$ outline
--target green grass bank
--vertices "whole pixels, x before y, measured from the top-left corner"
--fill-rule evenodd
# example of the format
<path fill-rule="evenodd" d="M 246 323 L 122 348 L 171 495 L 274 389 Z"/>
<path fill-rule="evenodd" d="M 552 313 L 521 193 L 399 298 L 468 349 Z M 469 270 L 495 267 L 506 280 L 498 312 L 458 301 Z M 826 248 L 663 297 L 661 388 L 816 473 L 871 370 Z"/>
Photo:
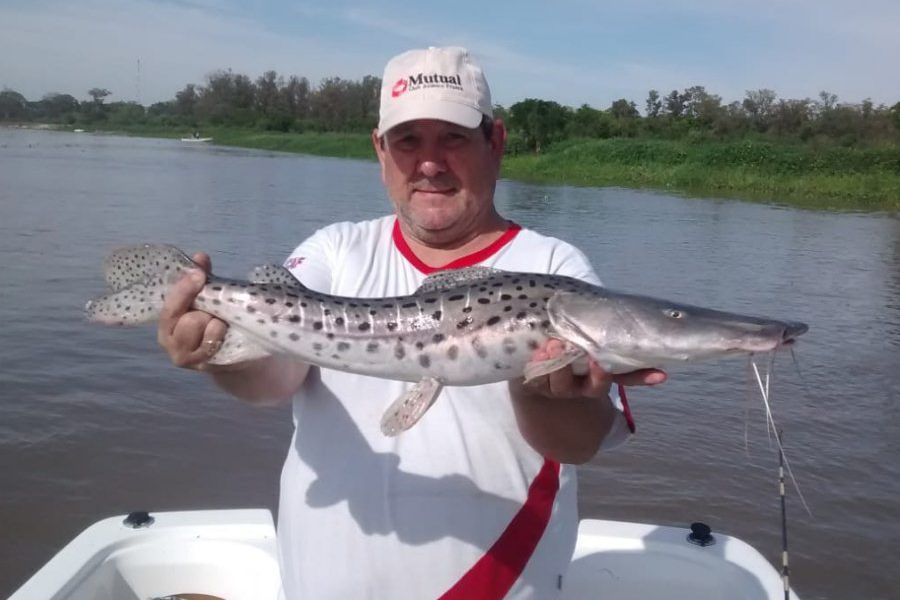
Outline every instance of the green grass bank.
<path fill-rule="evenodd" d="M 504 162 L 503 177 L 528 182 L 585 186 L 616 186 L 654 189 L 691 195 L 736 198 L 827 210 L 900 212 L 900 147 L 862 149 L 749 140 L 727 142 L 705 141 L 698 142 L 618 138 L 614 139 L 574 139 L 555 144 L 540 155 L 508 155 Z M 368 135 L 356 133 L 286 133 L 228 128 L 204 128 L 201 134 L 214 138 L 215 143 L 232 146 L 348 158 L 374 159 Z M 182 131 L 129 128 L 126 133 L 145 136 L 179 138 L 187 133 Z"/>

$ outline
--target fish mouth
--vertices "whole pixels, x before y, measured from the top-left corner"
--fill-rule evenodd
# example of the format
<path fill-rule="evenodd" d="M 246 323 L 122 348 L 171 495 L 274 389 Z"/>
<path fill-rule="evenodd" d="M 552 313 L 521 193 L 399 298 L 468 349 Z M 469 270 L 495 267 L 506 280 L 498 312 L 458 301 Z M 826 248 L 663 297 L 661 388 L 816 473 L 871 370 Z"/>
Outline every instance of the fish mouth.
<path fill-rule="evenodd" d="M 800 322 L 788 322 L 784 324 L 784 329 L 782 333 L 782 345 L 788 345 L 794 343 L 797 337 L 808 331 L 809 328 L 807 324 Z"/>

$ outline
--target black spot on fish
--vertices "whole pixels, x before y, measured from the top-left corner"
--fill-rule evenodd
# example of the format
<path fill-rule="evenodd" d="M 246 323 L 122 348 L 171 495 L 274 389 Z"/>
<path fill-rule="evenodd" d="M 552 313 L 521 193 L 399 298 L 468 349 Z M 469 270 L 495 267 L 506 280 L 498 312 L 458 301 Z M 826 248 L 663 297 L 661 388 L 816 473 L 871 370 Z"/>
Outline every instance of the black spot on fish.
<path fill-rule="evenodd" d="M 326 308 L 324 309 L 323 310 L 323 315 L 326 316 L 330 316 L 332 311 L 330 309 Z M 305 303 L 302 303 L 302 306 L 305 306 Z"/>
<path fill-rule="evenodd" d="M 527 317 L 527 313 L 524 311 L 517 313 L 516 318 L 516 319 L 521 320 L 525 319 Z"/>
<path fill-rule="evenodd" d="M 539 305 L 535 302 L 531 302 L 529 305 L 530 308 L 535 308 Z"/>
<path fill-rule="evenodd" d="M 272 298 L 268 298 L 264 301 L 268 304 L 274 304 L 276 301 L 276 299 Z"/>
<path fill-rule="evenodd" d="M 312 344 L 312 346 L 315 351 L 321 351 L 323 348 L 323 344 L 316 342 Z"/>
<path fill-rule="evenodd" d="M 447 355 L 450 360 L 456 360 L 458 356 L 458 346 L 454 345 L 453 345 L 449 347 L 447 351 Z"/>
<path fill-rule="evenodd" d="M 337 347 L 337 351 L 342 352 L 346 351 L 350 349 L 350 344 L 346 342 L 338 342 Z"/>
<path fill-rule="evenodd" d="M 340 358 L 340 356 L 336 354 L 332 354 L 331 357 L 332 358 L 336 360 L 339 360 Z"/>
<path fill-rule="evenodd" d="M 291 322 L 294 323 L 298 323 L 301 321 L 301 317 L 298 315 L 292 315 L 287 319 Z"/>
<path fill-rule="evenodd" d="M 509 312 L 512 310 L 512 306 L 510 305 L 508 305 L 503 308 L 504 313 L 505 312 Z"/>
<path fill-rule="evenodd" d="M 334 323 L 335 325 L 340 326 L 344 325 L 345 321 L 343 317 L 338 317 L 334 319 Z"/>
<path fill-rule="evenodd" d="M 501 295 L 500 299 L 504 301 L 507 301 L 512 299 L 512 296 L 504 293 L 504 294 Z"/>
<path fill-rule="evenodd" d="M 415 343 L 415 345 L 416 349 L 421 350 L 423 349 L 425 344 L 423 342 L 419 341 Z"/>
<path fill-rule="evenodd" d="M 323 327 L 323 323 L 320 321 L 315 321 L 313 324 L 313 328 L 316 330 L 321 330 Z"/>
<path fill-rule="evenodd" d="M 382 307 L 386 309 L 394 308 L 394 304 L 390 303 L 387 303 L 382 305 Z"/>
<path fill-rule="evenodd" d="M 293 307 L 294 305 L 292 302 L 288 301 L 284 303 L 285 306 L 289 308 Z"/>
<path fill-rule="evenodd" d="M 469 313 L 472 311 L 472 307 L 471 306 L 467 306 L 462 309 L 463 314 L 464 313 Z"/>
<path fill-rule="evenodd" d="M 253 306 L 249 306 L 249 304 L 246 308 L 246 311 L 251 314 L 256 312 L 256 310 Z"/>
<path fill-rule="evenodd" d="M 449 297 L 448 296 L 448 301 L 457 301 L 462 300 L 465 296 L 460 294 L 456 294 Z"/>
<path fill-rule="evenodd" d="M 266 323 L 265 319 L 257 319 L 257 323 L 262 325 Z"/>
<path fill-rule="evenodd" d="M 327 332 L 329 333 L 326 333 L 326 338 L 329 340 L 333 340 L 335 336 L 335 334 L 331 332 Z"/>
<path fill-rule="evenodd" d="M 378 311 L 373 309 L 369 311 L 369 315 L 372 316 L 376 316 Z"/>
<path fill-rule="evenodd" d="M 201 303 L 205 303 L 205 298 L 201 297 L 202 296 L 197 296 L 196 299 L 196 301 Z"/>
<path fill-rule="evenodd" d="M 395 322 L 388 322 L 387 321 L 386 326 L 389 331 L 393 331 L 398 328 L 398 324 Z"/>
<path fill-rule="evenodd" d="M 547 329 L 551 327 L 551 323 L 549 320 L 545 320 L 541 322 L 541 327 L 545 329 Z"/>
<path fill-rule="evenodd" d="M 528 299 L 528 295 L 526 294 L 520 294 L 518 297 L 519 300 L 524 300 Z"/>
<path fill-rule="evenodd" d="M 376 342 L 369 342 L 366 347 L 366 351 L 370 353 L 374 353 L 378 351 L 380 345 Z"/>
<path fill-rule="evenodd" d="M 409 302 L 411 303 L 406 303 L 402 305 L 402 308 L 413 308 L 418 306 L 419 305 L 415 302 Z"/>
<path fill-rule="evenodd" d="M 483 298 L 478 298 L 477 302 L 481 304 L 486 304 L 490 303 L 490 299 L 481 297 Z"/>
<path fill-rule="evenodd" d="M 429 368 L 431 364 L 430 358 L 427 354 L 423 354 L 418 357 L 418 358 L 420 365 L 424 368 Z"/>
<path fill-rule="evenodd" d="M 529 280 L 529 286 L 532 287 L 536 287 L 536 283 L 534 279 L 530 279 L 532 280 Z"/>
<path fill-rule="evenodd" d="M 432 316 L 434 320 L 440 321 L 442 317 L 442 311 L 438 310 L 433 313 Z"/>
<path fill-rule="evenodd" d="M 425 299 L 425 301 L 426 303 L 431 304 L 437 301 L 437 298 L 433 297 L 429 297 Z"/>
<path fill-rule="evenodd" d="M 364 322 L 359 324 L 358 329 L 361 331 L 367 331 L 371 328 L 371 324 L 368 322 Z"/>
<path fill-rule="evenodd" d="M 293 332 L 288 335 L 289 339 L 293 341 L 297 341 L 301 338 L 300 337 L 297 333 L 293 333 Z"/>
<path fill-rule="evenodd" d="M 487 325 L 490 326 L 497 324 L 501 319 L 501 317 L 497 316 L 492 316 L 494 317 L 490 317 L 487 321 Z"/>
<path fill-rule="evenodd" d="M 463 329 L 472 323 L 472 321 L 471 317 L 466 316 L 464 319 L 457 323 L 457 328 L 459 329 Z"/>
<path fill-rule="evenodd" d="M 357 308 L 358 306 L 359 305 L 353 302 L 351 302 L 347 305 L 351 308 Z"/>
<path fill-rule="evenodd" d="M 534 350 L 538 349 L 539 345 L 540 345 L 538 341 L 534 339 L 529 339 L 527 342 L 528 347 L 530 350 Z"/>
<path fill-rule="evenodd" d="M 438 333 L 433 336 L 432 341 L 436 344 L 442 342 L 445 338 L 444 334 Z"/>
<path fill-rule="evenodd" d="M 213 305 L 221 305 L 221 300 L 217 298 L 214 298 L 212 301 Z"/>
<path fill-rule="evenodd" d="M 222 286 L 216 285 L 211 288 L 215 291 L 222 291 Z"/>

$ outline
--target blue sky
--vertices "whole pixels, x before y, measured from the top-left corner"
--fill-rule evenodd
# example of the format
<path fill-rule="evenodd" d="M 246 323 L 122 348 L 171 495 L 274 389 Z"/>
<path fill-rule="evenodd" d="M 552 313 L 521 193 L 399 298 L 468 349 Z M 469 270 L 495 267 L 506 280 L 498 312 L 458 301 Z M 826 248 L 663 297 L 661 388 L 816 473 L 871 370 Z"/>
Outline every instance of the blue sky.
<path fill-rule="evenodd" d="M 836 93 L 842 102 L 857 102 L 870 97 L 876 104 L 900 102 L 900 0 L 757 0 L 753 2 L 710 0 L 604 2 L 584 0 L 505 3 L 463 0 L 436 2 L 389 1 L 375 4 L 341 0 L 318 2 L 201 0 L 0 0 L 0 88 L 14 89 L 35 100 L 49 92 L 69 93 L 83 100 L 92 86 L 112 90 L 111 100 L 138 100 L 144 104 L 170 99 L 187 83 L 203 83 L 208 73 L 225 67 L 255 78 L 267 70 L 306 76 L 314 84 L 327 75 L 356 79 L 368 74 L 380 75 L 387 58 L 406 49 L 434 45 L 466 45 L 485 67 L 496 103 L 508 105 L 530 96 L 576 106 L 586 103 L 604 109 L 616 98 L 632 99 L 642 108 L 649 88 L 664 92 L 701 84 L 727 101 L 742 99 L 746 90 L 767 87 L 786 98 L 816 97 L 821 89 Z"/>

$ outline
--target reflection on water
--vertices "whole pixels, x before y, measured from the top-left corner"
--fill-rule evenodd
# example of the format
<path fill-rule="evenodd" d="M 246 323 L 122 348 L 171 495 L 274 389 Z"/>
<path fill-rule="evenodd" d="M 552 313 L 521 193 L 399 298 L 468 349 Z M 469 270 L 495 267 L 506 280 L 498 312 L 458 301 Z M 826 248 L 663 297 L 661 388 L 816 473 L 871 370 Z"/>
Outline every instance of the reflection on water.
<path fill-rule="evenodd" d="M 91 327 L 81 321 L 81 306 L 103 287 L 99 263 L 112 246 L 143 241 L 166 242 L 211 253 L 216 271 L 237 277 L 256 264 L 279 261 L 304 237 L 324 224 L 343 219 L 363 220 L 389 211 L 376 164 L 115 137 L 0 130 L 0 250 L 3 278 L 0 309 L 0 515 L 6 535 L 0 541 L 0 593 L 11 590 L 78 531 L 99 518 L 140 508 L 161 509 L 274 506 L 278 476 L 292 426 L 287 410 L 256 410 L 226 398 L 195 374 L 171 368 L 155 347 L 151 329 L 128 332 Z M 689 199 L 638 191 L 525 185 L 503 181 L 497 188 L 501 212 L 523 225 L 572 241 L 586 252 L 608 286 L 731 310 L 806 321 L 812 328 L 797 347 L 798 370 L 786 353 L 775 360 L 774 404 L 789 456 L 815 516 L 809 518 L 792 498 L 789 523 L 794 584 L 805 598 L 889 598 L 896 594 L 891 560 L 900 554 L 900 490 L 898 396 L 900 384 L 900 220 L 890 216 L 819 213 L 722 200 Z M 582 470 L 580 500 L 586 516 L 674 524 L 703 520 L 760 548 L 773 562 L 779 559 L 780 535 L 775 456 L 745 362 L 734 360 L 673 370 L 670 381 L 658 389 L 635 389 L 630 393 L 639 433 L 624 450 L 600 456 Z"/>

